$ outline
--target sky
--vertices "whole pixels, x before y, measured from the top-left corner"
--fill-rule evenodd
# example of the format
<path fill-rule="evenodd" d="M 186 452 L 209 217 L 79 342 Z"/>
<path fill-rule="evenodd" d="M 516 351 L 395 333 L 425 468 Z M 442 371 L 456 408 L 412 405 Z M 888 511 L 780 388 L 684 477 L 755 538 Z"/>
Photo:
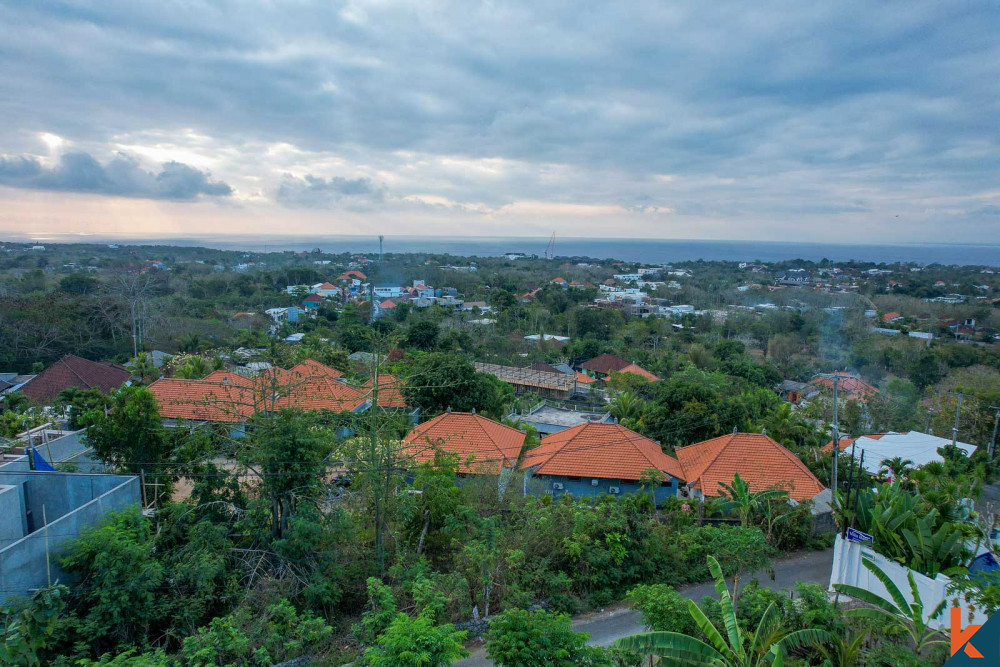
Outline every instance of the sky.
<path fill-rule="evenodd" d="M 985 1 L 931 2 L 477 2 L 307 1 L 35 2 L 0 0 L 0 239 L 67 233 L 160 238 L 201 234 L 503 236 L 730 239 L 863 242 L 998 242 L 1000 211 L 1000 4 Z"/>

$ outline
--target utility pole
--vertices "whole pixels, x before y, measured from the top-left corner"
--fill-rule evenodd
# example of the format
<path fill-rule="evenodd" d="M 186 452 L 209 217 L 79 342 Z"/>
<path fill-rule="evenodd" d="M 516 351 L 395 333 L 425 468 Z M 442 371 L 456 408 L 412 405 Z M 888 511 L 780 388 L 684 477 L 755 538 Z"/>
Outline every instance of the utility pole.
<path fill-rule="evenodd" d="M 960 421 L 960 415 L 963 401 L 965 394 L 958 392 L 955 394 L 958 398 L 956 410 L 955 421 L 953 428 L 953 440 L 952 445 L 957 447 L 957 443 Z"/>
<path fill-rule="evenodd" d="M 383 248 L 384 236 L 379 234 L 379 262 L 380 268 L 383 263 Z"/>
<path fill-rule="evenodd" d="M 1000 406 L 990 406 L 990 409 L 996 410 L 994 425 L 991 442 L 988 451 L 988 457 L 992 460 L 994 454 L 998 432 L 998 426 L 1000 426 Z"/>
<path fill-rule="evenodd" d="M 833 430 L 832 465 L 831 474 L 831 488 L 836 495 L 838 477 L 839 441 L 839 429 L 838 412 L 839 396 L 838 392 L 839 388 L 839 382 L 842 378 L 839 374 L 833 373 L 820 373 L 813 376 L 813 378 L 820 377 L 831 380 L 833 384 L 833 422 L 832 426 Z"/>

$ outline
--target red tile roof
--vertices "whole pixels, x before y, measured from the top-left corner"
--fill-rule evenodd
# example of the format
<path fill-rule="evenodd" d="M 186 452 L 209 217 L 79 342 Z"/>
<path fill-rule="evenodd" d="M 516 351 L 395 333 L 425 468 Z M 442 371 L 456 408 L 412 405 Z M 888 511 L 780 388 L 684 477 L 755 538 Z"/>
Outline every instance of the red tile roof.
<path fill-rule="evenodd" d="M 331 290 L 336 289 L 338 288 L 334 285 L 328 282 L 323 282 L 323 283 L 319 285 L 318 289 L 327 290 Z"/>
<path fill-rule="evenodd" d="M 589 384 L 597 382 L 595 379 L 584 373 L 580 372 L 576 372 L 575 375 L 576 381 L 581 384 Z"/>
<path fill-rule="evenodd" d="M 232 423 L 243 421 L 256 412 L 258 407 L 253 390 L 245 386 L 200 380 L 190 380 L 174 378 L 164 378 L 154 382 L 148 387 L 158 401 L 161 416 L 165 418 Z"/>
<path fill-rule="evenodd" d="M 131 377 L 131 372 L 121 366 L 108 362 L 98 362 L 90 361 L 74 355 L 67 355 L 51 365 L 21 387 L 20 391 L 32 401 L 44 404 L 53 401 L 62 390 L 75 387 L 82 389 L 96 388 L 106 393 L 118 388 Z"/>
<path fill-rule="evenodd" d="M 390 309 L 395 308 L 397 304 L 396 301 L 390 298 L 383 301 L 379 304 L 379 309 Z"/>
<path fill-rule="evenodd" d="M 321 377 L 329 379 L 335 379 L 342 378 L 344 374 L 338 370 L 313 359 L 307 359 L 292 367 L 288 372 L 292 376 L 296 378 L 303 377 Z"/>
<path fill-rule="evenodd" d="M 317 294 L 311 294 L 303 298 L 303 302 L 318 303 L 322 303 L 322 297 Z"/>
<path fill-rule="evenodd" d="M 644 378 L 652 382 L 658 381 L 660 378 L 654 374 L 646 370 L 640 366 L 634 363 L 632 363 L 616 372 L 625 373 L 632 373 Z"/>
<path fill-rule="evenodd" d="M 533 474 L 588 477 L 607 479 L 639 480 L 646 469 L 656 469 L 678 479 L 684 479 L 683 470 L 678 460 L 663 453 L 661 448 L 656 442 L 618 424 L 606 423 L 585 423 L 544 437 L 540 445 L 526 453 L 521 468 L 536 468 Z"/>
<path fill-rule="evenodd" d="M 286 394 L 275 400 L 276 408 L 294 408 L 307 411 L 318 411 L 322 410 L 338 412 L 352 412 L 368 400 L 363 392 L 338 381 L 320 377 L 312 376 L 300 382 L 295 382 L 290 385 Z"/>
<path fill-rule="evenodd" d="M 403 440 L 407 454 L 420 463 L 434 460 L 434 447 L 459 456 L 459 473 L 498 474 L 502 466 L 508 468 L 515 468 L 526 434 L 517 429 L 473 413 L 447 412 L 414 428 Z"/>
<path fill-rule="evenodd" d="M 250 388 L 253 387 L 253 379 L 225 370 L 216 370 L 205 376 L 202 380 L 208 382 L 212 382 L 222 384 L 228 384 Z"/>
<path fill-rule="evenodd" d="M 403 384 L 402 380 L 390 374 L 383 373 L 378 375 L 378 387 L 379 391 L 378 402 L 379 407 L 386 408 L 406 408 L 406 403 L 401 391 Z M 373 388 L 373 381 L 370 377 L 362 386 L 369 391 Z"/>
<path fill-rule="evenodd" d="M 615 355 L 606 353 L 600 355 L 581 364 L 581 368 L 603 374 L 609 374 L 613 371 L 620 371 L 630 365 L 627 361 Z"/>
<path fill-rule="evenodd" d="M 833 374 L 840 377 L 838 392 L 842 396 L 847 400 L 852 400 L 868 398 L 878 393 L 877 388 L 859 378 L 853 376 L 848 373 L 840 372 Z M 811 381 L 810 383 L 828 388 L 832 390 L 833 386 L 833 380 L 825 377 L 820 377 Z"/>
<path fill-rule="evenodd" d="M 737 471 L 753 492 L 774 488 L 787 490 L 791 498 L 800 501 L 811 499 L 825 488 L 798 457 L 766 435 L 750 433 L 736 433 L 712 439 L 677 449 L 677 455 L 689 485 L 698 489 L 707 497 L 720 496 L 720 482 L 731 484 Z"/>
<path fill-rule="evenodd" d="M 884 313 L 881 317 L 882 322 L 891 322 L 895 319 L 901 317 L 900 313 L 896 312 L 890 312 Z"/>
<path fill-rule="evenodd" d="M 550 282 L 560 284 L 568 282 L 563 278 L 561 277 L 557 277 L 553 279 Z"/>
<path fill-rule="evenodd" d="M 855 442 L 857 438 L 841 438 L 839 444 L 840 451 L 846 450 Z M 878 433 L 880 434 L 875 434 L 860 436 L 857 437 L 864 437 L 868 439 L 876 440 L 880 439 L 888 433 Z M 832 452 L 833 442 L 832 440 L 822 447 L 822 451 L 827 452 Z"/>

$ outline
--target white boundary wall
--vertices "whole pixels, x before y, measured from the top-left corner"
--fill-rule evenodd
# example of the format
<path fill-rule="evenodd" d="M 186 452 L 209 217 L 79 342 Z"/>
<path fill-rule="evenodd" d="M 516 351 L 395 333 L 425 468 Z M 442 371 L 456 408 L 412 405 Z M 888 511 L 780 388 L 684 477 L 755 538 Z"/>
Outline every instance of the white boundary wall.
<path fill-rule="evenodd" d="M 867 590 L 888 600 L 893 600 L 882 582 L 863 565 L 863 560 L 871 561 L 887 574 L 909 603 L 913 602 L 907 575 L 908 569 L 894 561 L 876 552 L 870 547 L 844 539 L 838 534 L 835 541 L 830 585 L 831 592 L 834 584 L 846 584 Z M 951 626 L 948 608 L 952 603 L 947 601 L 945 610 L 935 619 L 926 618 L 942 600 L 948 599 L 947 590 L 952 580 L 941 573 L 933 579 L 914 571 L 914 580 L 924 608 L 925 619 L 930 627 L 937 629 L 947 629 Z M 979 611 L 971 613 L 963 607 L 963 627 L 970 624 L 984 624 L 989 617 Z"/>

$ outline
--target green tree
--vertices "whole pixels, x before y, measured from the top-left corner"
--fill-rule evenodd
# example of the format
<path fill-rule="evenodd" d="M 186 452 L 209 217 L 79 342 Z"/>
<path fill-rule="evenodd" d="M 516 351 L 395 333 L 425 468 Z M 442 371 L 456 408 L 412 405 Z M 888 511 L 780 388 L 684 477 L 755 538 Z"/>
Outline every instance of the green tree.
<path fill-rule="evenodd" d="M 160 590 L 164 580 L 164 568 L 155 557 L 154 542 L 147 520 L 135 509 L 111 515 L 102 525 L 84 532 L 78 540 L 72 542 L 60 562 L 64 570 L 77 577 L 79 581 L 75 588 L 75 598 L 81 608 L 78 631 L 84 643 L 90 646 L 93 655 L 98 656 L 120 645 L 144 646 L 153 624 L 162 616 L 163 606 Z"/>
<path fill-rule="evenodd" d="M 569 615 L 550 613 L 544 610 L 529 611 L 521 609 L 509 609 L 491 622 L 486 640 L 486 654 L 496 664 L 505 667 L 544 667 L 549 665 L 570 667 L 574 665 L 584 664 L 592 651 L 586 644 L 589 634 L 572 631 L 572 621 Z"/>
<path fill-rule="evenodd" d="M 133 374 L 139 378 L 141 383 L 146 384 L 151 380 L 156 379 L 159 375 L 158 371 L 155 366 L 152 357 L 146 352 L 140 352 L 132 361 L 132 368 Z"/>
<path fill-rule="evenodd" d="M 770 489 L 757 492 L 750 491 L 749 484 L 736 472 L 732 484 L 718 482 L 723 496 L 727 499 L 722 506 L 723 511 L 735 511 L 738 516 L 743 527 L 748 527 L 755 512 L 760 511 L 763 505 L 773 499 L 783 499 L 788 497 L 788 492 L 780 489 Z"/>
<path fill-rule="evenodd" d="M 430 350 L 434 348 L 437 342 L 439 331 L 438 325 L 434 322 L 429 320 L 421 320 L 411 325 L 406 334 L 406 344 L 410 347 L 422 350 Z"/>
<path fill-rule="evenodd" d="M 473 364 L 460 356 L 441 353 L 430 353 L 420 357 L 413 366 L 402 391 L 409 405 L 419 407 L 426 416 L 438 415 L 449 408 L 458 411 L 469 412 L 474 410 L 496 418 L 501 417 L 505 407 L 513 398 L 513 391 L 510 386 L 491 375 L 476 372 Z"/>
<path fill-rule="evenodd" d="M 2 627 L 0 634 L 0 664 L 33 667 L 42 664 L 40 654 L 51 647 L 56 634 L 59 617 L 66 605 L 68 589 L 60 584 L 34 591 L 29 599 L 20 604 L 16 604 L 9 602 L 0 608 L 0 620 Z"/>
<path fill-rule="evenodd" d="M 424 613 L 414 618 L 404 613 L 398 613 L 388 627 L 378 639 L 378 645 L 368 648 L 364 654 L 365 661 L 373 667 L 444 667 L 461 658 L 469 655 L 463 644 L 468 634 L 464 631 L 456 631 L 451 624 L 435 625 L 431 614 Z"/>
<path fill-rule="evenodd" d="M 702 635 L 707 641 L 679 632 L 651 632 L 634 635 L 617 640 L 616 646 L 638 651 L 643 654 L 657 656 L 669 664 L 684 665 L 712 665 L 718 667 L 756 667 L 766 665 L 781 665 L 788 651 L 829 641 L 830 634 L 824 630 L 804 629 L 791 631 L 783 627 L 782 618 L 776 604 L 772 602 L 765 612 L 756 628 L 752 630 L 741 627 L 736 612 L 736 607 L 727 587 L 718 561 L 709 555 L 708 564 L 715 582 L 715 589 L 720 598 L 725 634 L 713 624 L 701 609 L 692 601 L 688 601 L 689 612 Z"/>
<path fill-rule="evenodd" d="M 98 409 L 91 410 L 82 417 L 82 422 L 88 425 L 86 439 L 101 459 L 129 472 L 136 473 L 144 470 L 147 474 L 159 472 L 158 465 L 170 460 L 172 453 L 172 442 L 168 437 L 162 424 L 155 396 L 144 386 L 130 386 L 121 388 L 112 394 L 110 412 L 106 414 Z"/>

